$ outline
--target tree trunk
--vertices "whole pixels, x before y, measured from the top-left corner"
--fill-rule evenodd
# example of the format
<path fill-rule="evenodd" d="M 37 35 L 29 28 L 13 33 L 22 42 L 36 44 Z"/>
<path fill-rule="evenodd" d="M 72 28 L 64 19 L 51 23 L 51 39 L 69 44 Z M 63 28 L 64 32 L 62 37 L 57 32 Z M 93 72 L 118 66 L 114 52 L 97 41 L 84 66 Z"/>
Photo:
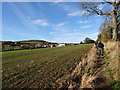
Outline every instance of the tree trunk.
<path fill-rule="evenodd" d="M 114 3 L 114 10 L 112 15 L 114 28 L 113 31 L 113 39 L 112 37 L 113 41 L 117 41 L 118 39 L 118 22 L 117 18 L 118 12 L 118 5 L 115 5 Z"/>
<path fill-rule="evenodd" d="M 114 27 L 113 32 L 113 39 L 112 37 L 113 41 L 117 41 L 118 39 L 118 30 L 117 19 L 116 15 L 113 15 L 113 23 Z"/>

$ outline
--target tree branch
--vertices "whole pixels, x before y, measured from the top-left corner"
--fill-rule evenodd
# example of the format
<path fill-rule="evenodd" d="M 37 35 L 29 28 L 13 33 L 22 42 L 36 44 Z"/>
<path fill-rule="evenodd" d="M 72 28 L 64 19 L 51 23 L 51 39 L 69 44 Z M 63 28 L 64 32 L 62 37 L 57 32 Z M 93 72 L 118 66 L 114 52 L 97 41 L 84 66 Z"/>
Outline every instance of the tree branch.
<path fill-rule="evenodd" d="M 93 12 L 99 15 L 101 14 L 96 10 L 90 7 L 89 7 Z"/>
<path fill-rule="evenodd" d="M 120 23 L 120 21 L 118 21 L 117 25 L 119 25 Z"/>
<path fill-rule="evenodd" d="M 104 0 L 105 2 L 111 5 L 115 5 L 113 4 L 115 3 L 111 2 Z"/>
<path fill-rule="evenodd" d="M 89 8 L 93 11 L 87 10 L 87 11 L 91 13 L 94 13 L 98 15 L 102 15 L 113 16 L 109 13 L 104 13 L 100 10 L 99 9 L 100 13 L 96 10 L 90 7 Z"/>
<path fill-rule="evenodd" d="M 120 16 L 119 14 L 117 17 L 118 19 Z"/>
<path fill-rule="evenodd" d="M 108 15 L 112 16 L 110 13 L 102 13 L 99 15 L 105 15 L 110 16 Z"/>

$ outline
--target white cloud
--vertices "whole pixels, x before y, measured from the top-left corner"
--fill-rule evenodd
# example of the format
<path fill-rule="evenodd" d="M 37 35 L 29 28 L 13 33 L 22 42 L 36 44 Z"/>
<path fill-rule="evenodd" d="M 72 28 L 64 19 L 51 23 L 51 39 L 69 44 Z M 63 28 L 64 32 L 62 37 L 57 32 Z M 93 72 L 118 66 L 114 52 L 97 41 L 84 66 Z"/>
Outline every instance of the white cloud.
<path fill-rule="evenodd" d="M 85 38 L 88 37 L 94 40 L 96 40 L 99 33 L 98 32 L 94 32 L 96 33 L 85 34 Z"/>
<path fill-rule="evenodd" d="M 48 24 L 47 20 L 43 19 L 40 19 L 32 21 L 33 23 L 41 26 L 49 26 L 49 22 Z"/>
<path fill-rule="evenodd" d="M 58 0 L 54 1 L 54 3 L 58 3 L 64 1 L 62 0 Z"/>
<path fill-rule="evenodd" d="M 54 31 L 55 30 L 63 32 L 67 32 L 68 30 L 66 28 L 62 27 L 54 27 Z"/>
<path fill-rule="evenodd" d="M 76 36 L 83 35 L 79 32 L 74 32 L 76 33 L 67 33 L 64 35 L 69 36 Z"/>
<path fill-rule="evenodd" d="M 74 6 L 66 5 L 68 4 L 62 3 L 58 4 L 56 2 L 56 5 L 58 5 L 61 9 L 62 7 L 65 11 L 69 12 L 67 14 L 67 16 L 81 16 L 83 12 L 78 8 Z"/>
<path fill-rule="evenodd" d="M 70 43 L 76 42 L 80 42 L 82 40 L 83 36 L 83 34 L 79 32 L 74 33 L 72 32 L 69 32 L 65 33 L 57 33 L 56 38 L 55 36 L 54 41 L 61 42 L 70 42 L 68 43 L 72 42 Z M 63 40 L 63 38 L 64 38 L 64 39 Z"/>
<path fill-rule="evenodd" d="M 64 22 L 56 24 L 53 25 L 53 29 L 59 31 L 63 32 L 67 32 L 68 31 L 65 26 L 68 22 Z"/>
<path fill-rule="evenodd" d="M 53 40 L 60 43 L 64 42 L 75 43 L 80 43 L 78 42 L 82 41 L 87 37 L 88 37 L 95 40 L 97 39 L 98 32 L 90 33 L 83 33 L 79 31 L 73 32 L 68 31 L 70 32 L 64 32 L 56 31 L 54 32 L 53 32 L 48 33 L 54 36 Z"/>
<path fill-rule="evenodd" d="M 56 5 L 60 8 L 64 10 L 69 12 L 69 11 L 73 10 L 73 7 L 65 3 L 53 3 Z M 63 0 L 59 0 L 55 2 L 61 1 Z"/>
<path fill-rule="evenodd" d="M 20 20 L 25 27 L 30 28 L 28 29 L 32 31 L 33 30 L 38 30 L 38 28 L 32 25 L 31 26 L 31 22 L 30 18 L 32 18 L 26 15 L 26 14 L 21 11 L 21 9 L 20 9 L 13 3 L 9 3 L 10 6 L 12 11 Z M 34 10 L 29 10 L 30 12 Z"/>
<path fill-rule="evenodd" d="M 76 8 L 72 6 L 66 5 L 62 5 L 64 9 L 64 10 L 68 11 L 68 14 L 66 15 L 71 16 L 77 16 L 82 12 Z"/>
<path fill-rule="evenodd" d="M 64 25 L 68 23 L 69 22 L 62 22 L 64 23 L 60 23 L 55 26 L 59 27 L 64 26 Z"/>
<path fill-rule="evenodd" d="M 57 36 L 58 32 L 50 32 L 49 34 L 53 36 Z"/>
<path fill-rule="evenodd" d="M 83 20 L 85 21 L 81 20 L 76 22 L 79 24 L 88 23 L 90 21 L 86 20 Z"/>
<path fill-rule="evenodd" d="M 64 36 L 62 37 L 56 37 L 55 40 L 57 42 L 64 43 L 62 42 L 71 43 L 78 43 L 83 40 L 82 39 L 81 37 L 68 37 Z M 63 38 L 64 38 L 64 39 L 63 40 Z"/>
<path fill-rule="evenodd" d="M 85 25 L 87 26 L 82 26 L 79 28 L 84 29 L 91 27 L 90 25 Z"/>
<path fill-rule="evenodd" d="M 92 33 L 91 36 L 95 36 L 99 34 L 97 31 L 96 33 Z"/>
<path fill-rule="evenodd" d="M 105 7 L 101 4 L 97 6 L 97 9 L 101 10 Z"/>
<path fill-rule="evenodd" d="M 69 13 L 68 12 L 68 16 L 80 16 L 81 15 L 81 11 L 73 11 Z"/>

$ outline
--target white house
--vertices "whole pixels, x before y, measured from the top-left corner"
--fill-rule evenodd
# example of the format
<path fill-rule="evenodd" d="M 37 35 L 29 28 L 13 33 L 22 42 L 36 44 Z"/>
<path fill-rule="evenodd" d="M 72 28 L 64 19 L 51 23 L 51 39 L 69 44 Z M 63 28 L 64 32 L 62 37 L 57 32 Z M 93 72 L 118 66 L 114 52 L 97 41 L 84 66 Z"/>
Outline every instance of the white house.
<path fill-rule="evenodd" d="M 66 45 L 64 44 L 58 44 L 57 48 L 58 47 L 64 47 Z"/>
<path fill-rule="evenodd" d="M 53 48 L 53 45 L 51 43 L 50 47 Z"/>

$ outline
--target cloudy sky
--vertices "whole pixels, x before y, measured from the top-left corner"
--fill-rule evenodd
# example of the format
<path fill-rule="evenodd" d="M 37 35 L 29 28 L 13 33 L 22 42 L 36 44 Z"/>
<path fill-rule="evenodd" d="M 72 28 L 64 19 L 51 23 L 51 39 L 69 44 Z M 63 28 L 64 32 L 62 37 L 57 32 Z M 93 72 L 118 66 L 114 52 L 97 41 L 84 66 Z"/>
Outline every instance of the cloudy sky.
<path fill-rule="evenodd" d="M 62 43 L 63 42 L 74 42 L 78 43 L 83 40 L 87 37 L 91 38 L 95 40 L 97 39 L 97 37 L 99 30 L 100 25 L 103 21 L 103 17 L 95 15 L 93 16 L 87 17 L 83 16 L 84 11 L 80 10 L 78 2 L 59 2 L 61 3 L 55 2 L 18 2 L 14 3 L 10 2 L 3 2 L 2 5 L 2 40 L 10 40 L 14 41 L 25 40 L 45 40 L 49 41 Z M 98 8 L 102 9 L 104 7 L 102 6 L 98 6 Z"/>

